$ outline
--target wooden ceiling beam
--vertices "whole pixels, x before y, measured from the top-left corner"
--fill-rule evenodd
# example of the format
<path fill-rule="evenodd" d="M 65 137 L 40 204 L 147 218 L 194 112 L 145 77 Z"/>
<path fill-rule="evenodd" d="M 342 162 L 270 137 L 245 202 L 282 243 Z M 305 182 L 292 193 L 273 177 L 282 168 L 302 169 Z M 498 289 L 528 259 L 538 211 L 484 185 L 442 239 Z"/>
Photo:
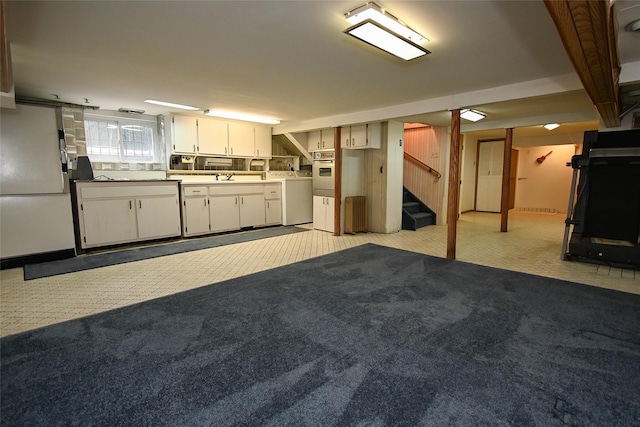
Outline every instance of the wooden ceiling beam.
<path fill-rule="evenodd" d="M 607 127 L 620 127 L 619 73 L 620 69 L 618 59 L 609 0 L 543 0 L 555 25 L 569 57 L 586 91 L 599 113 L 603 123 Z"/>

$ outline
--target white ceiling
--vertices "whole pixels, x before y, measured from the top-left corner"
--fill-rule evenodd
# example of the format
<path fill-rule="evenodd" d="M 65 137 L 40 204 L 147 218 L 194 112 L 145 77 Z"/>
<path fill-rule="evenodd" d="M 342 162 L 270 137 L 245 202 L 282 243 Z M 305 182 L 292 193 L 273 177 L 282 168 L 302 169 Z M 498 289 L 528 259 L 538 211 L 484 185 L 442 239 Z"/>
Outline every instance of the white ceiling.
<path fill-rule="evenodd" d="M 465 124 L 462 130 L 504 133 L 504 127 L 524 127 L 552 121 L 582 123 L 585 129 L 598 127 L 598 115 L 576 75 L 542 1 L 379 1 L 388 10 L 431 40 L 424 46 L 433 53 L 406 63 L 342 33 L 349 26 L 342 15 L 364 1 L 259 1 L 9 1 L 5 2 L 7 36 L 10 41 L 16 96 L 66 101 L 114 110 L 122 107 L 140 109 L 155 115 L 169 110 L 142 102 L 149 98 L 191 105 L 204 109 L 223 109 L 273 117 L 282 121 L 275 132 L 296 131 L 375 120 L 391 119 L 447 126 L 450 122 L 449 108 L 473 107 L 488 113 L 487 119 L 475 125 Z M 640 37 L 624 31 L 627 22 L 620 22 L 619 50 L 624 70 L 627 62 L 640 70 Z M 630 20 L 640 18 L 640 1 L 616 1 L 616 19 Z M 622 85 L 640 83 L 640 73 Z"/>

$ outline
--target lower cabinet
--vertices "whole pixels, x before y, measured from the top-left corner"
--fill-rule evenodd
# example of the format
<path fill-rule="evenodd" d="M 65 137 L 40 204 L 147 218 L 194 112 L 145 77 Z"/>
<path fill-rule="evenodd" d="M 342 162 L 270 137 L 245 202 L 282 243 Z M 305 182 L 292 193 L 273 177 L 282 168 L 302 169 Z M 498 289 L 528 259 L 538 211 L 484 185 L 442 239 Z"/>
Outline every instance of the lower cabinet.
<path fill-rule="evenodd" d="M 75 183 L 75 200 L 77 216 L 76 220 L 79 246 L 83 249 L 147 240 L 180 236 L 180 214 L 177 182 L 129 182 L 111 181 L 107 182 L 79 181 Z"/>
<path fill-rule="evenodd" d="M 333 197 L 313 196 L 313 220 L 314 228 L 320 230 L 334 232 L 334 209 L 335 201 Z"/>
<path fill-rule="evenodd" d="M 240 212 L 239 197 L 235 195 L 228 196 L 222 195 L 210 197 L 210 223 L 211 225 L 210 232 L 219 232 L 232 230 L 236 230 L 240 228 Z"/>
<path fill-rule="evenodd" d="M 187 237 L 191 236 L 228 231 L 238 230 L 242 228 L 282 224 L 281 184 L 256 184 L 223 183 L 206 185 L 182 184 L 183 209 L 182 213 L 183 231 L 183 236 Z"/>

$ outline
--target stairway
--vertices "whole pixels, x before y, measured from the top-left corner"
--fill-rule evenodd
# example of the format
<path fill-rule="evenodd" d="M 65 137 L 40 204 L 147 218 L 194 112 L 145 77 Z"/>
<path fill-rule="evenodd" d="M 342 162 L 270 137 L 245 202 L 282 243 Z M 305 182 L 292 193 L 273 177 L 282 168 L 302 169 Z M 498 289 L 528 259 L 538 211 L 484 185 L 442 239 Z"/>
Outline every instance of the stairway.
<path fill-rule="evenodd" d="M 423 227 L 436 224 L 436 214 L 413 194 L 404 187 L 403 188 L 402 226 L 402 229 L 409 230 L 416 230 Z"/>

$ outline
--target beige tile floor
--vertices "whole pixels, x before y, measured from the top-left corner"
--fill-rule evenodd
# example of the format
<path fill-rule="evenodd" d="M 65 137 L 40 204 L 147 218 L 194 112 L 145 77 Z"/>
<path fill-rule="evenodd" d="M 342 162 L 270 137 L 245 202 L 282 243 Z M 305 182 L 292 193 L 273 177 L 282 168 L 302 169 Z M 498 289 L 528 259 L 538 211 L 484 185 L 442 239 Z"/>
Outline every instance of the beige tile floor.
<path fill-rule="evenodd" d="M 28 281 L 24 282 L 22 268 L 0 271 L 0 337 L 116 308 L 300 261 L 371 242 L 377 244 L 442 257 L 446 256 L 447 226 L 431 226 L 415 231 L 402 231 L 391 234 L 362 233 L 336 237 L 329 233 L 316 230 L 198 251 Z M 474 212 L 462 215 L 458 225 L 457 260 L 502 268 L 628 292 L 640 294 L 640 271 L 615 269 L 584 263 L 561 261 L 560 256 L 565 217 L 561 214 L 550 215 L 513 212 L 510 216 L 508 233 L 499 233 L 500 215 Z"/>

